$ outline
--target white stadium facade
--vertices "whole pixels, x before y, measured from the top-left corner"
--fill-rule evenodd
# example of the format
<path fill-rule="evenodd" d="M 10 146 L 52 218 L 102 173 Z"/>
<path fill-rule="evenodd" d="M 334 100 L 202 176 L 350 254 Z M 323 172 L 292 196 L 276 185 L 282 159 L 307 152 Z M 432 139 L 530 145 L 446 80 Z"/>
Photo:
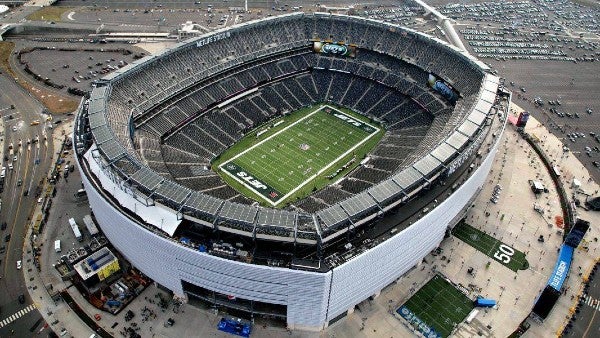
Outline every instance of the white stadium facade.
<path fill-rule="evenodd" d="M 75 124 L 74 139 L 82 180 L 93 212 L 105 236 L 132 265 L 177 296 L 231 312 L 279 319 L 292 329 L 321 330 L 417 266 L 428 253 L 437 248 L 449 229 L 459 221 L 485 183 L 506 123 L 506 111 L 496 106 L 502 98 L 498 80 L 482 62 L 440 40 L 406 28 L 377 21 L 340 15 L 296 13 L 225 28 L 181 43 L 158 54 L 142 58 L 99 81 L 88 99 L 82 101 Z M 364 161 L 343 179 L 281 209 L 264 208 L 226 185 L 210 167 L 211 161 L 245 134 L 274 117 L 325 101 L 362 113 L 385 127 L 387 133 Z M 329 53 L 315 51 L 315 44 L 330 44 Z"/>

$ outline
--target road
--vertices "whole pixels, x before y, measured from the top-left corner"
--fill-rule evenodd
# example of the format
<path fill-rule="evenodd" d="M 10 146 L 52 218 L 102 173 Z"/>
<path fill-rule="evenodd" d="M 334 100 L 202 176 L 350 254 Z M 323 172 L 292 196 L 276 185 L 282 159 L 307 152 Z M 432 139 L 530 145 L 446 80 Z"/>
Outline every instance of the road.
<path fill-rule="evenodd" d="M 0 223 L 7 222 L 7 229 L 0 232 L 1 246 L 5 246 L 5 252 L 0 255 L 2 262 L 0 266 L 0 337 L 9 337 L 12 331 L 24 333 L 32 329 L 39 329 L 42 323 L 40 314 L 31 304 L 35 305 L 29 297 L 25 288 L 22 271 L 17 270 L 16 262 L 21 259 L 25 233 L 33 206 L 37 201 L 36 192 L 42 179 L 47 175 L 52 153 L 52 143 L 46 129 L 45 119 L 41 114 L 43 107 L 11 79 L 3 74 L 0 78 L 0 108 L 4 126 L 3 143 L 4 155 L 2 166 L 7 168 L 3 192 L 1 193 L 2 205 L 0 212 Z M 31 260 L 22 261 L 23 269 L 35 269 Z M 25 295 L 25 304 L 20 304 L 17 298 L 21 294 Z M 40 142 L 27 144 L 29 140 L 33 140 L 38 135 Z M 40 124 L 35 126 L 30 125 L 33 120 L 40 120 Z M 14 155 L 10 155 L 9 147 L 12 142 Z M 10 234 L 11 240 L 6 242 L 5 237 Z M 9 170 L 9 164 L 13 166 L 13 170 Z M 10 108 L 11 103 L 16 109 Z"/>
<path fill-rule="evenodd" d="M 586 338 L 597 337 L 600 335 L 600 279 L 594 274 L 590 279 L 588 285 L 588 290 L 584 292 L 580 300 L 580 306 L 575 315 L 575 319 L 567 329 L 564 337 L 582 337 Z"/>

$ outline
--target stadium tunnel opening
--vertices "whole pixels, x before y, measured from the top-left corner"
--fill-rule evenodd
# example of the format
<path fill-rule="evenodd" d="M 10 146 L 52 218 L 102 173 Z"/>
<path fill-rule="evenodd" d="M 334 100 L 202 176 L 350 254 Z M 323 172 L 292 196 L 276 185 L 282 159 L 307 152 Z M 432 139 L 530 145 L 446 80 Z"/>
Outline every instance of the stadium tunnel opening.
<path fill-rule="evenodd" d="M 275 304 L 246 299 L 231 295 L 227 295 L 204 288 L 182 280 L 183 289 L 188 298 L 191 305 L 206 309 L 212 309 L 224 314 L 230 315 L 244 319 L 253 321 L 258 320 L 268 321 L 270 325 L 286 327 L 287 309 L 286 305 Z"/>

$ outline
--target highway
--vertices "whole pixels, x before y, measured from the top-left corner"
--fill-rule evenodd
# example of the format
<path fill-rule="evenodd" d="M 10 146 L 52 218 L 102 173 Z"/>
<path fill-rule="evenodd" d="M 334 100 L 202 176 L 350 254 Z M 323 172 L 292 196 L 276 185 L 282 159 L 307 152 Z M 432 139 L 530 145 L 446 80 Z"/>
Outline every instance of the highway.
<path fill-rule="evenodd" d="M 0 78 L 0 112 L 4 125 L 2 166 L 7 168 L 3 191 L 0 196 L 2 200 L 0 212 L 0 223 L 7 222 L 7 229 L 0 231 L 0 246 L 5 248 L 5 252 L 0 254 L 0 337 L 8 337 L 14 332 L 21 336 L 32 329 L 38 331 L 43 325 L 40 313 L 36 310 L 34 301 L 30 299 L 25 288 L 22 271 L 17 269 L 17 261 L 22 260 L 22 265 L 22 269 L 35 269 L 32 259 L 23 260 L 22 259 L 24 238 L 33 206 L 37 201 L 36 192 L 41 189 L 40 182 L 48 172 L 52 150 L 52 144 L 45 119 L 42 115 L 43 106 L 27 93 L 10 78 L 2 74 Z M 22 293 L 25 297 L 25 301 L 22 305 L 17 299 Z M 40 120 L 39 125 L 30 125 L 33 120 Z M 7 234 L 11 237 L 7 243 L 6 239 Z M 37 135 L 39 142 L 33 143 Z M 9 170 L 9 164 L 13 165 L 13 170 Z M 13 155 L 9 149 L 11 142 Z M 14 104 L 14 109 L 9 108 Z"/>

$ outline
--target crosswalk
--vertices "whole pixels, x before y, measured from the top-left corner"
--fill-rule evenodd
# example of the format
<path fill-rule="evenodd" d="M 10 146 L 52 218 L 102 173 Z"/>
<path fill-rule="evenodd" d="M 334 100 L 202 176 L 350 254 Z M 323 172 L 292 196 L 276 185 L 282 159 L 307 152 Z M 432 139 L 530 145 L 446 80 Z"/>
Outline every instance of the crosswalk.
<path fill-rule="evenodd" d="M 31 311 L 35 309 L 35 305 L 32 304 L 17 312 L 1 321 L 0 322 L 0 328 L 1 328 L 13 322 Z"/>
<path fill-rule="evenodd" d="M 600 311 L 600 300 L 584 294 L 582 297 L 584 304 L 585 304 L 593 308 L 598 311 Z"/>

